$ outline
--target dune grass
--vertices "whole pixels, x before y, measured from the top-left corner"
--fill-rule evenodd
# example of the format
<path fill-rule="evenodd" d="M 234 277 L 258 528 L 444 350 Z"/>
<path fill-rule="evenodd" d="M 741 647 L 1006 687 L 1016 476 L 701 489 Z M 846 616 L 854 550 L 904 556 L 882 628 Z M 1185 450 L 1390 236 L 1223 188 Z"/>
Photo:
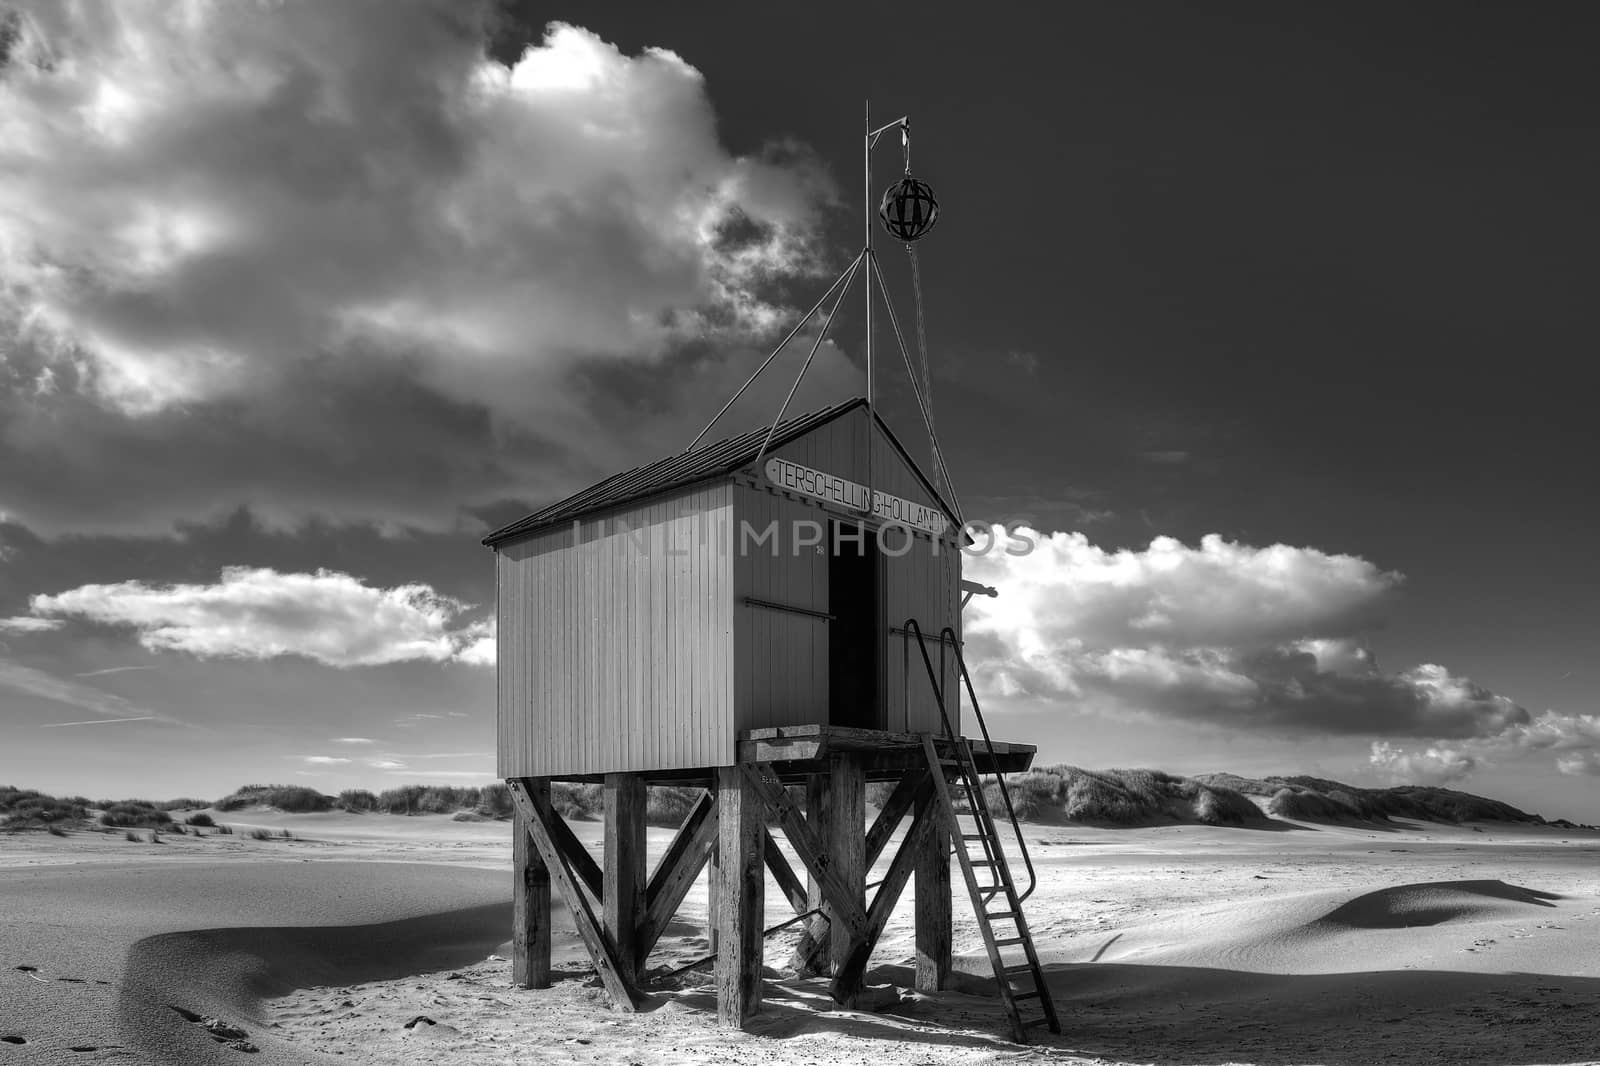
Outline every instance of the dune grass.
<path fill-rule="evenodd" d="M 88 818 L 89 801 L 82 797 L 54 797 L 35 790 L 23 790 L 0 785 L 0 827 L 11 830 L 36 829 L 54 829 L 59 831 L 68 826 L 81 825 Z"/>
<path fill-rule="evenodd" d="M 1455 824 L 1478 821 L 1577 826 L 1572 823 L 1552 823 L 1502 802 L 1454 790 L 1428 786 L 1365 788 L 1305 775 L 1249 778 L 1229 773 L 1182 776 L 1151 769 L 1092 770 L 1057 764 L 1007 778 L 1016 814 L 1024 821 L 1122 826 L 1178 824 L 1247 825 L 1271 818 L 1333 823 L 1381 824 L 1400 818 Z M 510 819 L 514 810 L 508 786 L 497 782 L 481 787 L 410 785 L 378 792 L 354 788 L 332 796 L 302 785 L 248 784 L 211 805 L 221 812 L 260 806 L 292 813 L 343 811 L 355 813 L 447 814 L 462 822 Z M 156 843 L 161 832 L 183 832 L 182 824 L 226 835 L 233 831 L 201 811 L 189 815 L 179 825 L 168 812 L 205 807 L 205 801 L 189 797 L 160 802 L 139 799 L 91 801 L 81 796 L 56 797 L 37 791 L 0 785 L 0 830 L 44 830 L 61 836 L 71 828 L 148 829 Z M 676 828 L 699 801 L 701 788 L 656 785 L 647 791 L 646 822 L 652 826 Z M 595 820 L 604 814 L 603 788 L 598 784 L 558 782 L 552 784 L 552 808 L 566 819 Z M 867 802 L 880 808 L 894 787 L 891 782 L 868 785 Z M 997 815 L 1005 810 L 997 787 L 991 782 L 983 793 L 986 805 Z M 289 839 L 287 833 L 260 835 L 257 839 Z M 803 803 L 803 790 L 790 789 L 796 800 Z M 128 839 L 145 839 L 131 831 Z"/>
<path fill-rule="evenodd" d="M 290 813 L 316 813 L 333 809 L 334 800 L 312 788 L 293 785 L 252 784 L 244 786 L 216 802 L 215 809 L 222 812 L 232 812 L 256 806 L 272 807 Z"/>
<path fill-rule="evenodd" d="M 104 808 L 98 821 L 104 826 L 115 828 L 146 828 L 157 829 L 170 825 L 172 820 L 170 815 L 151 802 L 139 800 L 130 800 L 112 803 Z"/>
<path fill-rule="evenodd" d="M 1441 787 L 1408 785 L 1385 788 L 1366 788 L 1306 775 L 1280 776 L 1254 779 L 1226 773 L 1200 775 L 1197 780 L 1250 795 L 1266 797 L 1268 811 L 1280 818 L 1334 823 L 1385 822 L 1398 818 L 1454 824 L 1475 821 L 1544 824 L 1544 819 L 1502 802 Z"/>
<path fill-rule="evenodd" d="M 157 804 L 161 809 L 169 812 L 177 810 L 196 810 L 213 806 L 211 801 L 192 797 L 182 797 L 163 801 Z"/>
<path fill-rule="evenodd" d="M 1019 818 L 1030 821 L 1057 821 L 1124 826 L 1181 823 L 1239 825 L 1265 818 L 1256 804 L 1232 789 L 1207 785 L 1189 778 L 1149 769 L 1116 769 L 1093 771 L 1066 764 L 1038 769 L 1007 779 L 1012 801 Z M 985 802 L 994 813 L 1004 811 L 998 788 L 991 784 L 985 791 Z"/>

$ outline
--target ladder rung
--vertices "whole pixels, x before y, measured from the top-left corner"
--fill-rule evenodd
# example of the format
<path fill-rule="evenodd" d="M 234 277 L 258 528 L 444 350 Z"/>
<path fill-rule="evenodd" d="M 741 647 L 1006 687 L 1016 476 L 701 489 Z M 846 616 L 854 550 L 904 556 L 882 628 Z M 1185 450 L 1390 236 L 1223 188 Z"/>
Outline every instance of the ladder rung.
<path fill-rule="evenodd" d="M 1026 992 L 1013 993 L 1012 998 L 1014 1002 L 1037 998 L 1041 998 L 1041 991 L 1037 989 Z"/>
<path fill-rule="evenodd" d="M 991 920 L 1000 919 L 1015 919 L 1020 913 L 1016 911 L 1005 911 L 1001 912 L 986 912 L 985 916 Z"/>
<path fill-rule="evenodd" d="M 1015 965 L 1002 968 L 1002 975 L 1007 978 L 1024 974 L 1033 975 L 1033 968 L 1031 963 L 1020 963 Z"/>
<path fill-rule="evenodd" d="M 994 941 L 996 948 L 1008 947 L 1026 943 L 1027 938 L 1023 937 L 1010 938 L 998 939 Z"/>
<path fill-rule="evenodd" d="M 979 833 L 977 834 L 962 834 L 962 840 L 988 840 L 987 834 Z"/>

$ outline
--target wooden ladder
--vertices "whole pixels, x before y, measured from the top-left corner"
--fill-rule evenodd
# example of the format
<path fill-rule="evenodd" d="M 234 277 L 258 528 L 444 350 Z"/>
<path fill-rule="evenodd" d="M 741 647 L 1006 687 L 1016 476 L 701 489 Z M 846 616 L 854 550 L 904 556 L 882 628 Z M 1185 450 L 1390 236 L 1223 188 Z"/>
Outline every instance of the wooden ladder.
<path fill-rule="evenodd" d="M 999 833 L 984 798 L 983 786 L 968 741 L 959 735 L 943 740 L 948 753 L 941 753 L 932 734 L 924 734 L 923 743 L 939 805 L 970 896 L 1015 1041 L 1026 1042 L 1027 1030 L 1045 1025 L 1051 1033 L 1060 1033 L 1060 1025 L 1026 920 L 1019 895 L 1001 846 Z M 963 826 L 952 796 L 951 779 L 959 782 L 971 816 L 974 832 Z M 1020 947 L 1023 959 L 1007 960 L 1004 951 Z M 1036 1000 L 1040 1014 L 1025 1018 L 1023 1014 Z M 986 883 L 979 883 L 979 870 L 985 874 Z"/>

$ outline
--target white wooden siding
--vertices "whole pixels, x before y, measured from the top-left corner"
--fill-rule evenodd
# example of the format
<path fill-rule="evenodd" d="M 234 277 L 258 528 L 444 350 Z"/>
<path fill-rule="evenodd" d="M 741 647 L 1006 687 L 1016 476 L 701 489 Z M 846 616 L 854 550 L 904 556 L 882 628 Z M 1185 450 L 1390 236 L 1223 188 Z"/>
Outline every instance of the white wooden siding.
<path fill-rule="evenodd" d="M 733 690 L 733 600 L 730 485 L 724 482 L 704 485 L 581 521 L 501 546 L 498 552 L 498 764 L 501 777 L 723 766 L 734 761 Z"/>

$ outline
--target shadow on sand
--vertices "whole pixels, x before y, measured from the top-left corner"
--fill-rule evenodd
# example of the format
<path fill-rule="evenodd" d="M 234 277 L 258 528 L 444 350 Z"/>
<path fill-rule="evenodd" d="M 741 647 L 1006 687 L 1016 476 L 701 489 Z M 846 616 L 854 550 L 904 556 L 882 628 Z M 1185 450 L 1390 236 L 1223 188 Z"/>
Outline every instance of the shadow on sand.
<path fill-rule="evenodd" d="M 220 928 L 159 934 L 137 941 L 130 949 L 118 1007 L 119 1026 L 128 1045 L 146 1052 L 159 1062 L 206 1061 L 213 1042 L 192 1021 L 203 1016 L 261 1020 L 260 1000 L 308 987 L 335 987 L 445 970 L 480 962 L 506 940 L 512 916 L 509 902 L 378 924 L 295 927 Z"/>

